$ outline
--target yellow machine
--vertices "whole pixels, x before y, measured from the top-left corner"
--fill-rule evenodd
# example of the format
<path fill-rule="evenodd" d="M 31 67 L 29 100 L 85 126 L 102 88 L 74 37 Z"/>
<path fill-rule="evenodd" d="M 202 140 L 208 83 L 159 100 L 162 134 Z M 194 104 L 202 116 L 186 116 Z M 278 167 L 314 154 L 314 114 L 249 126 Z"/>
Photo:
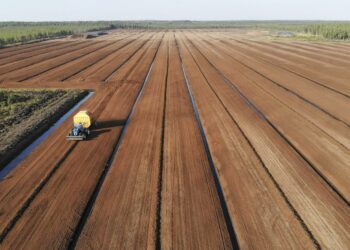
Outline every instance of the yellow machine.
<path fill-rule="evenodd" d="M 73 122 L 74 124 L 78 124 L 80 123 L 82 124 L 84 128 L 88 128 L 92 126 L 93 121 L 91 113 L 87 111 L 79 111 L 73 118 Z"/>
<path fill-rule="evenodd" d="M 66 138 L 68 139 L 66 140 L 85 140 L 90 134 L 90 127 L 91 127 L 93 123 L 93 119 L 91 113 L 87 111 L 80 111 L 73 117 L 73 121 L 74 125 L 69 134 Z"/>

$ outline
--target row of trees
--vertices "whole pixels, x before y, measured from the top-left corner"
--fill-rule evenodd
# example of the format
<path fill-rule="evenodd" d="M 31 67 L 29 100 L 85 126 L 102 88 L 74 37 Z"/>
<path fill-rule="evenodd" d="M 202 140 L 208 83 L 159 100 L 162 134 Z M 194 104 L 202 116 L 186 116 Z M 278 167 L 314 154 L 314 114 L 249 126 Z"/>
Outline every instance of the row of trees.
<path fill-rule="evenodd" d="M 328 39 L 339 39 L 341 40 L 350 39 L 350 24 L 347 25 L 343 24 L 317 24 L 313 25 L 309 25 L 303 28 L 305 33 L 309 33 L 315 35 L 319 35 L 324 37 Z"/>

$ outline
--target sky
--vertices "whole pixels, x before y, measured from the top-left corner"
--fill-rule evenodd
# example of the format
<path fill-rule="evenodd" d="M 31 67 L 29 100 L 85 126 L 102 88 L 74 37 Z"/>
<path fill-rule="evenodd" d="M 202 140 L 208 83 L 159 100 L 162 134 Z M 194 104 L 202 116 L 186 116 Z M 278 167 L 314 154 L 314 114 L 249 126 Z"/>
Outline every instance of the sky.
<path fill-rule="evenodd" d="M 350 20 L 350 0 L 0 0 L 0 21 L 69 21 L 92 20 Z"/>

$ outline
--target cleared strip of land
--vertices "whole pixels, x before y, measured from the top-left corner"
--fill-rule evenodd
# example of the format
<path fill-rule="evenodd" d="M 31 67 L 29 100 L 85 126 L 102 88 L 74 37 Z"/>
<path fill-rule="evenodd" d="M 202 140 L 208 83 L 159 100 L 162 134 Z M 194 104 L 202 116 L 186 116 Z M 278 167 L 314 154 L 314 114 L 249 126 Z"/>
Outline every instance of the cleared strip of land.
<path fill-rule="evenodd" d="M 166 36 L 161 44 L 150 73 L 140 97 L 136 104 L 124 135 L 111 165 L 110 170 L 102 186 L 91 213 L 83 230 L 77 246 L 78 249 L 86 249 L 86 247 L 99 248 L 134 248 L 143 249 L 156 247 L 156 228 L 159 180 L 161 161 L 163 118 L 164 114 L 168 59 L 168 48 L 169 36 Z M 131 152 L 135 153 L 134 157 L 129 157 Z"/>

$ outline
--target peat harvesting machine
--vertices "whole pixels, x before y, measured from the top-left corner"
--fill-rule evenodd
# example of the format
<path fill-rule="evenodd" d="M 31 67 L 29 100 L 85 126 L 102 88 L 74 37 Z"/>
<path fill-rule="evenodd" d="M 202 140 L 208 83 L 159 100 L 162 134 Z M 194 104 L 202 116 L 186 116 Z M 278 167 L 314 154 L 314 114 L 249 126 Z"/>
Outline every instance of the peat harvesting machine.
<path fill-rule="evenodd" d="M 73 118 L 73 122 L 74 126 L 73 127 L 66 138 L 68 140 L 74 141 L 78 141 L 87 139 L 90 134 L 90 129 L 93 124 L 93 119 L 91 113 L 87 111 L 79 111 Z"/>

